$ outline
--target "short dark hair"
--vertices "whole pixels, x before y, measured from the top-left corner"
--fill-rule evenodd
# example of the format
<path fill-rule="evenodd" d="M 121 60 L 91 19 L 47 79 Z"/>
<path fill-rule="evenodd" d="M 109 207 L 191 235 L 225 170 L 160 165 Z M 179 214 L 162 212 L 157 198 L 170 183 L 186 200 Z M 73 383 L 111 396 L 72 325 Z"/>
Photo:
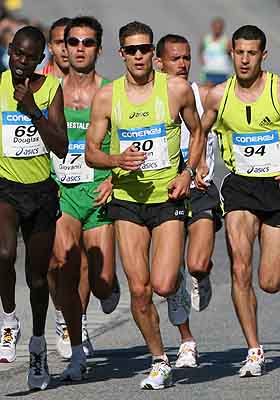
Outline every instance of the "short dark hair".
<path fill-rule="evenodd" d="M 156 46 L 156 56 L 161 58 L 164 52 L 164 48 L 166 43 L 184 43 L 189 45 L 189 44 L 188 40 L 184 37 L 180 35 L 176 34 L 168 34 L 164 36 L 158 41 L 158 42 Z"/>
<path fill-rule="evenodd" d="M 103 30 L 102 26 L 98 20 L 94 17 L 88 16 L 81 16 L 73 18 L 72 18 L 68 24 L 66 25 L 64 33 L 64 38 L 65 44 L 69 34 L 70 30 L 75 27 L 87 27 L 93 30 L 96 34 L 96 38 L 98 47 L 101 47 L 102 41 Z"/>
<path fill-rule="evenodd" d="M 38 28 L 34 26 L 25 26 L 17 31 L 13 39 L 12 44 L 13 45 L 15 41 L 22 39 L 20 38 L 22 37 L 30 39 L 35 43 L 39 43 L 41 50 L 41 54 L 43 54 L 45 49 L 46 41 L 45 37 L 42 31 Z"/>
<path fill-rule="evenodd" d="M 244 25 L 238 29 L 233 33 L 232 40 L 232 47 L 234 50 L 235 46 L 235 41 L 239 39 L 252 40 L 258 40 L 260 41 L 260 45 L 261 51 L 264 51 L 266 47 L 266 37 L 263 31 L 256 26 L 252 25 Z"/>
<path fill-rule="evenodd" d="M 145 34 L 149 36 L 151 44 L 152 42 L 153 44 L 153 32 L 151 28 L 147 25 L 138 21 L 133 21 L 120 28 L 119 33 L 119 38 L 120 46 L 122 47 L 126 38 L 137 34 Z"/>
<path fill-rule="evenodd" d="M 52 36 L 53 30 L 57 28 L 58 27 L 66 27 L 66 26 L 71 20 L 71 19 L 67 17 L 63 17 L 53 22 L 49 30 L 49 36 L 48 41 L 51 42 L 52 40 Z"/>

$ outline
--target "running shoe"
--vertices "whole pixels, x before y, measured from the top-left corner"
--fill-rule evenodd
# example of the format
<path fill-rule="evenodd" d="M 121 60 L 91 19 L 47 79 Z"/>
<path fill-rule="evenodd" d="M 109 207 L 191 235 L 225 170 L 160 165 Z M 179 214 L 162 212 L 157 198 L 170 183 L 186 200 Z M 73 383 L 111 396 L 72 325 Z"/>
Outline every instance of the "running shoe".
<path fill-rule="evenodd" d="M 163 389 L 172 385 L 172 371 L 169 362 L 162 359 L 157 359 L 153 362 L 151 370 L 148 376 L 148 377 L 143 380 L 142 381 L 140 386 L 142 388 L 140 389 L 155 390 Z"/>
<path fill-rule="evenodd" d="M 94 348 L 90 340 L 88 332 L 86 326 L 82 326 L 82 342 L 83 350 L 85 354 L 86 357 L 89 358 L 93 357 L 94 352 Z"/>
<path fill-rule="evenodd" d="M 242 377 L 255 377 L 260 376 L 263 374 L 265 366 L 264 352 L 262 346 L 258 347 L 260 348 L 252 348 L 248 350 L 248 354 L 243 366 L 240 368 L 239 372 L 239 376 Z"/>
<path fill-rule="evenodd" d="M 71 361 L 61 375 L 60 379 L 63 381 L 80 381 L 84 379 L 86 375 L 87 368 L 86 367 L 86 361 L 84 360 L 71 360 Z"/>
<path fill-rule="evenodd" d="M 109 314 L 113 312 L 116 308 L 119 302 L 120 298 L 120 287 L 119 282 L 117 277 L 116 275 L 115 282 L 114 287 L 113 287 L 111 295 L 108 298 L 101 300 L 100 301 L 102 309 L 105 314 Z"/>
<path fill-rule="evenodd" d="M 0 333 L 1 337 L 0 338 L 0 363 L 9 363 L 13 362 L 16 358 L 16 345 L 18 342 L 20 338 L 21 334 L 20 323 L 18 319 L 17 319 L 13 327 L 11 326 L 2 326 Z"/>
<path fill-rule="evenodd" d="M 182 276 L 179 288 L 175 293 L 167 297 L 168 309 L 168 314 L 170 322 L 175 326 L 180 325 L 186 322 L 189 318 L 191 303 L 190 296 L 186 288 L 186 274 L 185 269 L 181 269 L 181 276 Z"/>
<path fill-rule="evenodd" d="M 195 310 L 199 312 L 203 310 L 208 306 L 212 296 L 212 290 L 211 283 L 209 275 L 206 276 L 206 277 L 199 281 L 196 278 L 192 277 L 191 299 L 192 306 Z"/>
<path fill-rule="evenodd" d="M 57 351 L 62 358 L 66 359 L 70 359 L 72 355 L 72 351 L 71 346 L 70 339 L 67 327 L 68 326 L 64 323 L 60 323 L 56 320 L 56 347 Z"/>
<path fill-rule="evenodd" d="M 39 352 L 34 350 L 32 343 L 32 338 L 31 338 L 29 346 L 30 358 L 30 362 L 28 375 L 27 379 L 28 385 L 30 389 L 39 389 L 43 390 L 46 389 L 50 381 L 50 377 L 47 360 L 47 350 L 46 343 L 44 341 L 43 350 Z"/>
<path fill-rule="evenodd" d="M 175 365 L 178 368 L 183 368 L 185 367 L 194 368 L 198 366 L 198 353 L 197 349 L 196 342 L 192 341 L 187 341 L 181 344 L 177 355 L 177 359 Z"/>

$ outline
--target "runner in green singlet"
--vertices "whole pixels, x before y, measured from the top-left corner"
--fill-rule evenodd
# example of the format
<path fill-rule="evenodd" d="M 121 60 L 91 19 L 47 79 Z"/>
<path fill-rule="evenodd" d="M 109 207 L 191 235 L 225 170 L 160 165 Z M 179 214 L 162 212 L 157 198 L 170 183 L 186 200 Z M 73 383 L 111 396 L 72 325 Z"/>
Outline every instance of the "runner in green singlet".
<path fill-rule="evenodd" d="M 160 331 L 158 314 L 152 300 L 153 291 L 164 297 L 177 290 L 179 271 L 183 255 L 185 208 L 184 198 L 189 192 L 190 182 L 195 173 L 194 169 L 199 161 L 203 146 L 203 140 L 193 94 L 189 84 L 182 77 L 169 77 L 165 74 L 153 71 L 152 60 L 154 52 L 153 33 L 150 27 L 145 24 L 136 21 L 126 25 L 120 29 L 120 54 L 126 66 L 126 74 L 100 90 L 96 95 L 93 102 L 91 120 L 87 135 L 86 157 L 88 165 L 98 168 L 112 168 L 113 192 L 112 199 L 108 206 L 108 215 L 114 220 L 122 263 L 127 277 L 131 294 L 131 308 L 133 316 L 153 356 L 153 363 L 150 375 L 141 382 L 141 389 L 163 389 L 172 383 L 171 368 L 163 347 Z M 183 172 L 179 174 L 181 121 L 180 114 L 191 132 L 190 149 L 190 156 Z M 109 125 L 111 123 L 111 150 L 109 155 L 102 151 L 102 143 Z M 149 249 L 152 240 L 151 273 L 149 269 Z"/>
<path fill-rule="evenodd" d="M 107 188 L 111 188 L 110 178 L 111 170 L 94 170 L 86 165 L 84 156 L 86 131 L 89 123 L 92 99 L 98 89 L 109 82 L 96 73 L 95 65 L 101 50 L 102 28 L 99 22 L 93 17 L 78 17 L 71 20 L 65 29 L 64 35 L 69 61 L 69 73 L 63 81 L 64 109 L 67 122 L 69 144 L 68 155 L 61 161 L 54 155 L 52 159 L 55 174 L 55 178 L 59 184 L 62 216 L 58 222 L 51 266 L 59 268 L 59 283 L 57 289 L 58 302 L 61 306 L 68 330 L 71 344 L 70 354 L 71 362 L 62 374 L 62 379 L 76 381 L 82 379 L 86 370 L 86 353 L 83 348 L 81 319 L 83 310 L 79 293 L 80 267 L 81 261 L 86 269 L 90 266 L 88 274 L 90 287 L 94 295 L 102 300 L 103 311 L 110 312 L 117 306 L 120 295 L 118 283 L 115 275 L 114 252 L 114 232 L 111 220 L 104 215 L 104 210 L 100 205 L 106 192 Z M 108 131 L 102 145 L 103 151 L 109 153 L 110 143 L 110 136 Z"/>
<path fill-rule="evenodd" d="M 235 75 L 226 82 L 211 89 L 206 99 L 205 112 L 202 118 L 202 124 L 207 135 L 213 124 L 213 130 L 218 136 L 222 158 L 230 172 L 224 179 L 221 190 L 224 204 L 226 234 L 231 263 L 232 283 L 232 297 L 238 318 L 248 345 L 248 355 L 239 372 L 241 377 L 262 375 L 264 368 L 264 352 L 259 339 L 257 327 L 257 301 L 252 284 L 252 267 L 253 245 L 258 236 L 260 243 L 259 282 L 261 288 L 268 293 L 278 292 L 280 288 L 280 246 L 280 193 L 279 186 L 280 164 L 279 136 L 280 126 L 280 81 L 277 75 L 262 70 L 262 63 L 267 55 L 265 34 L 256 26 L 246 25 L 236 30 L 232 38 L 232 53 Z M 198 175 L 198 179 L 203 187 L 203 182 Z"/>

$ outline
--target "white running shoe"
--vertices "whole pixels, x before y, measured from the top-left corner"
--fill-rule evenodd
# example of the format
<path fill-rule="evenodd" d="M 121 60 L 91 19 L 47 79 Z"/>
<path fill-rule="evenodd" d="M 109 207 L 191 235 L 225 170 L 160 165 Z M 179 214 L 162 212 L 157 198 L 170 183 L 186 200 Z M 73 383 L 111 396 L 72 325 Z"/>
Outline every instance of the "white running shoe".
<path fill-rule="evenodd" d="M 179 287 L 175 293 L 167 297 L 168 309 L 168 313 L 169 319 L 172 324 L 176 326 L 180 325 L 186 322 L 189 318 L 190 311 L 191 305 L 191 301 L 190 296 L 186 288 L 186 272 L 184 267 L 181 271 L 181 281 Z"/>
<path fill-rule="evenodd" d="M 106 299 L 100 300 L 100 302 L 102 309 L 105 314 L 109 314 L 113 312 L 116 308 L 119 302 L 120 298 L 120 287 L 119 282 L 117 277 L 116 275 L 115 283 L 114 287 L 113 287 L 111 295 Z"/>
<path fill-rule="evenodd" d="M 175 365 L 178 368 L 182 368 L 187 367 L 194 368 L 198 366 L 198 353 L 197 349 L 196 342 L 192 341 L 188 341 L 181 344 L 177 355 L 177 359 Z"/>
<path fill-rule="evenodd" d="M 203 310 L 208 306 L 212 296 L 212 292 L 211 283 L 209 275 L 206 276 L 206 277 L 199 281 L 196 278 L 192 277 L 192 281 L 191 298 L 192 306 L 195 310 L 199 312 Z"/>
<path fill-rule="evenodd" d="M 172 371 L 169 362 L 161 359 L 155 359 L 152 365 L 152 368 L 147 378 L 143 379 L 140 385 L 141 389 L 156 390 L 163 389 L 172 385 Z"/>
<path fill-rule="evenodd" d="M 93 357 L 94 353 L 94 348 L 90 340 L 88 332 L 86 327 L 84 325 L 82 328 L 82 342 L 83 350 L 84 352 L 86 357 L 89 358 Z"/>
<path fill-rule="evenodd" d="M 258 347 L 260 348 L 252 348 L 248 350 L 248 354 L 243 366 L 240 368 L 239 372 L 239 376 L 242 377 L 255 377 L 260 376 L 263 374 L 265 366 L 264 352 L 262 346 Z"/>
<path fill-rule="evenodd" d="M 28 385 L 30 389 L 39 389 L 43 390 L 46 389 L 50 381 L 50 377 L 47 360 L 47 350 L 46 343 L 44 343 L 44 349 L 39 353 L 32 351 L 32 337 L 29 345 L 30 359 L 30 363 L 28 375 L 27 380 Z"/>
<path fill-rule="evenodd" d="M 57 351 L 62 358 L 66 359 L 70 359 L 72 355 L 72 352 L 70 340 L 68 331 L 67 326 L 65 323 L 60 323 L 56 320 L 56 347 Z"/>
<path fill-rule="evenodd" d="M 80 381 L 84 379 L 86 375 L 87 368 L 86 367 L 86 361 L 84 360 L 74 360 L 76 361 L 71 360 L 71 361 L 61 375 L 60 379 L 63 381 Z"/>
<path fill-rule="evenodd" d="M 17 323 L 15 327 L 9 326 L 2 326 L 0 333 L 0 363 L 9 363 L 13 362 L 16 358 L 16 344 L 17 344 L 19 340 L 21 335 L 20 324 L 19 320 L 17 318 Z"/>

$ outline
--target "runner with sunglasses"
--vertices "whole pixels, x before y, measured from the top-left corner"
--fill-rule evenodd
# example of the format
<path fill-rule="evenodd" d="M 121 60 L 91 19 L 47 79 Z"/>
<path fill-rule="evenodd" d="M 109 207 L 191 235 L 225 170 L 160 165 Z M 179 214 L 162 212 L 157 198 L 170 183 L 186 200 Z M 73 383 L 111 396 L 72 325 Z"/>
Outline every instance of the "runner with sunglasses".
<path fill-rule="evenodd" d="M 49 39 L 48 46 L 49 50 L 52 55 L 52 61 L 40 72 L 43 74 L 51 74 L 63 80 L 69 72 L 69 68 L 68 55 L 66 49 L 64 38 L 64 32 L 66 25 L 70 22 L 70 18 L 63 17 L 55 21 L 52 25 L 49 32 Z M 64 319 L 61 306 L 58 301 L 57 295 L 58 277 L 58 269 L 54 266 L 51 265 L 48 273 L 48 281 L 50 294 L 55 307 L 56 333 L 56 348 L 60 356 L 66 359 L 71 358 L 71 344 L 66 323 Z M 83 313 L 82 318 L 82 339 L 84 351 L 87 357 L 93 357 L 93 346 L 88 334 L 87 325 L 87 320 L 86 311 L 88 306 L 90 295 L 90 290 L 88 280 L 88 270 L 85 256 L 83 253 L 80 271 L 79 292 L 81 300 Z"/>
<path fill-rule="evenodd" d="M 13 362 L 16 357 L 16 345 L 20 335 L 20 324 L 15 312 L 15 287 L 16 275 L 14 267 L 16 255 L 18 229 L 21 229 L 26 252 L 25 267 L 27 284 L 30 290 L 30 300 L 33 323 L 33 335 L 29 341 L 30 363 L 28 377 L 28 384 L 30 388 L 46 389 L 50 380 L 47 361 L 47 350 L 45 336 L 45 327 L 49 296 L 47 274 L 55 234 L 56 220 L 61 215 L 58 198 L 58 187 L 50 177 L 49 151 L 53 151 L 60 160 L 66 156 L 68 144 L 66 130 L 66 124 L 63 112 L 63 99 L 59 82 L 54 76 L 44 76 L 34 72 L 37 66 L 44 58 L 45 39 L 43 33 L 35 27 L 27 26 L 17 31 L 9 48 L 9 62 L 10 70 L 2 73 L 0 88 L 1 119 L 0 132 L 1 139 L 0 160 L 0 212 L 1 220 L 0 243 L 0 268 L 4 278 L 0 280 L 0 292 L 3 309 L 3 325 L 1 329 L 0 348 L 0 362 Z"/>
<path fill-rule="evenodd" d="M 83 335 L 81 319 L 83 307 L 79 293 L 80 263 L 87 272 L 89 264 L 89 273 L 84 275 L 89 281 L 91 289 L 94 295 L 103 300 L 101 304 L 104 312 L 109 313 L 116 309 L 120 296 L 120 291 L 115 272 L 114 245 L 114 234 L 112 222 L 104 214 L 101 204 L 106 196 L 106 190 L 111 190 L 111 184 L 108 180 L 111 174 L 110 170 L 95 170 L 86 166 L 84 157 L 86 132 L 89 122 L 92 99 L 99 88 L 105 85 L 109 82 L 96 73 L 95 66 L 98 57 L 101 51 L 102 27 L 95 18 L 86 16 L 72 19 L 65 29 L 64 36 L 69 62 L 69 73 L 63 81 L 64 109 L 67 122 L 69 143 L 68 153 L 62 162 L 54 155 L 52 159 L 55 173 L 60 189 L 60 201 L 62 216 L 57 225 L 51 268 L 58 268 L 59 277 L 57 290 L 58 302 L 62 307 L 63 315 L 66 322 L 65 329 L 68 329 L 71 345 L 68 357 L 72 357 L 70 363 L 62 374 L 62 379 L 69 380 L 81 380 L 86 372 L 86 352 L 82 344 Z M 105 152 L 109 152 L 110 136 L 107 131 L 102 147 Z"/>
<path fill-rule="evenodd" d="M 115 221 L 115 226 L 122 263 L 127 277 L 131 296 L 131 308 L 133 316 L 153 357 L 152 366 L 149 376 L 141 382 L 141 389 L 161 389 L 172 384 L 171 368 L 163 346 L 159 325 L 159 317 L 152 299 L 154 292 L 165 297 L 176 290 L 179 280 L 179 271 L 183 256 L 185 208 L 184 199 L 189 193 L 189 187 L 204 145 L 192 90 L 182 77 L 169 77 L 165 74 L 153 70 L 152 61 L 154 53 L 153 34 L 151 27 L 136 21 L 122 27 L 119 32 L 120 46 L 120 55 L 124 62 L 126 69 L 125 75 L 100 90 L 94 98 L 90 124 L 87 135 L 86 161 L 90 167 L 113 169 L 113 190 L 112 199 L 108 205 L 108 216 Z M 179 174 L 181 121 L 179 115 L 185 120 L 191 134 L 189 161 L 183 172 Z M 110 155 L 106 154 L 101 148 L 107 129 L 111 125 L 111 146 Z M 149 251 L 152 240 L 151 272 L 149 268 Z"/>
<path fill-rule="evenodd" d="M 216 211 L 220 202 L 219 193 L 213 181 L 216 137 L 210 132 L 207 143 L 207 165 L 200 165 L 199 171 L 203 168 L 204 181 L 207 185 L 203 191 L 197 189 L 194 182 L 191 185 L 191 213 L 186 220 L 186 226 L 188 238 L 186 265 L 191 276 L 191 297 L 186 288 L 186 275 L 185 266 L 182 267 L 182 273 L 184 277 L 176 293 L 167 298 L 169 319 L 173 325 L 178 326 L 181 336 L 181 342 L 175 367 L 198 367 L 198 355 L 196 343 L 190 329 L 189 323 L 190 305 L 197 311 L 201 311 L 207 307 L 210 301 L 212 292 L 209 275 L 212 268 L 211 257 L 214 249 L 215 231 L 222 226 Z M 161 71 L 188 79 L 191 63 L 191 51 L 189 42 L 184 36 L 169 34 L 158 40 L 156 51 L 156 64 Z M 203 112 L 203 107 L 209 88 L 204 86 L 198 86 L 194 81 L 191 84 L 195 97 L 196 104 L 200 117 Z M 189 134 L 187 127 L 182 122 L 181 147 L 184 160 L 188 160 Z"/>

